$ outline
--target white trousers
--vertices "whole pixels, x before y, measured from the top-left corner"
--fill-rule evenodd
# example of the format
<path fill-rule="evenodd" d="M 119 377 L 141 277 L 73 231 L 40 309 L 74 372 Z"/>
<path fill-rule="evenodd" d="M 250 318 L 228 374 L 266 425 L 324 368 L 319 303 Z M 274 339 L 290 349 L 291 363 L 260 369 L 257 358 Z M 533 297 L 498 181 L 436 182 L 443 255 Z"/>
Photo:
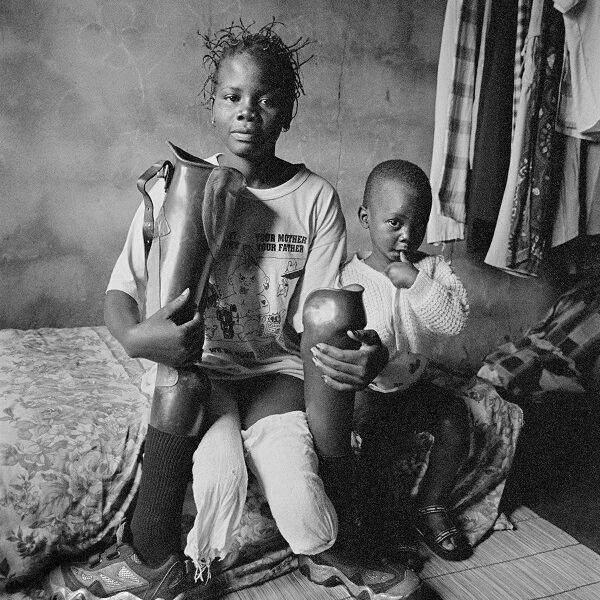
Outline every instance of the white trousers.
<path fill-rule="evenodd" d="M 197 513 L 194 525 L 188 534 L 185 552 L 195 563 L 198 577 L 202 578 L 214 559 L 225 559 L 230 551 L 239 529 L 247 491 L 248 477 L 246 466 L 254 473 L 263 491 L 278 529 L 294 553 L 311 555 L 324 551 L 333 545 L 337 534 L 337 516 L 318 475 L 318 461 L 304 411 L 296 411 L 264 417 L 242 432 L 239 412 L 235 399 L 217 388 L 214 393 L 212 424 L 202 439 L 194 455 L 193 468 L 193 490 Z"/>

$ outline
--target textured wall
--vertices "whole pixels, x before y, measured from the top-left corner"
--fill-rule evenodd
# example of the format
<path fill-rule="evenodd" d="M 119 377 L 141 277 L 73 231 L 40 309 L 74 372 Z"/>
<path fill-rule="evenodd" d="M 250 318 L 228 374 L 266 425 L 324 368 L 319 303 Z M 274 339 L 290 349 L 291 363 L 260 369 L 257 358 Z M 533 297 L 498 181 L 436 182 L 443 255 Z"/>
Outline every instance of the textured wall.
<path fill-rule="evenodd" d="M 349 227 L 351 252 L 366 241 L 355 215 L 367 172 L 379 161 L 395 156 L 415 161 L 428 171 L 430 162 L 436 69 L 445 3 L 439 0 L 301 0 L 128 0 L 3 0 L 0 4 L 1 85 L 0 90 L 0 169 L 3 183 L 0 226 L 0 327 L 75 326 L 102 323 L 103 291 L 139 199 L 135 184 L 137 176 L 155 160 L 168 157 L 167 139 L 202 157 L 219 149 L 199 96 L 205 76 L 202 66 L 203 47 L 198 33 L 224 26 L 239 18 L 263 24 L 273 16 L 288 26 L 281 34 L 289 42 L 303 34 L 316 41 L 304 51 L 315 56 L 303 69 L 306 94 L 290 131 L 280 138 L 280 155 L 292 161 L 303 161 L 336 185 L 342 198 Z M 548 304 L 545 283 L 516 282 L 459 257 L 456 269 L 474 284 L 474 327 L 464 339 L 454 341 L 464 359 L 518 330 Z M 528 300 L 516 313 L 511 305 L 515 284 Z"/>

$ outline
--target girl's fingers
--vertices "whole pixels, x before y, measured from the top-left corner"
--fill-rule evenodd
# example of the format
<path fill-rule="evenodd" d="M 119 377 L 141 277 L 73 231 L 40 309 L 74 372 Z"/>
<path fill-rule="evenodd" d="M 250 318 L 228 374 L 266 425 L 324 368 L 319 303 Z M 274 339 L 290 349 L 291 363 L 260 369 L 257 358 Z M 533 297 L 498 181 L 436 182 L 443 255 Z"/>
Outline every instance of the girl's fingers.
<path fill-rule="evenodd" d="M 343 372 L 355 376 L 359 376 L 362 370 L 362 366 L 345 361 L 324 353 L 317 348 L 313 348 L 311 351 L 313 358 L 313 362 L 319 367 L 327 368 L 332 373 Z"/>
<path fill-rule="evenodd" d="M 357 350 L 344 350 L 328 344 L 322 343 L 318 343 L 311 349 L 312 355 L 323 356 L 346 364 L 355 363 Z"/>
<path fill-rule="evenodd" d="M 338 391 L 345 392 L 356 391 L 356 387 L 354 385 L 346 384 L 341 383 L 327 376 L 323 376 L 323 381 L 330 387 Z"/>

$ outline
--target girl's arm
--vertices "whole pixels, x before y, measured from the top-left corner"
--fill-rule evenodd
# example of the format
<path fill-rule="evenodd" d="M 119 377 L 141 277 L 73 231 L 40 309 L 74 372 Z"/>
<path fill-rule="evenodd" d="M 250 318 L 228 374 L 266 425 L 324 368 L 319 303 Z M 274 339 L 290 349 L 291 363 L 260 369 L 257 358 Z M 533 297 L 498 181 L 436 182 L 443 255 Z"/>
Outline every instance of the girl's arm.
<path fill-rule="evenodd" d="M 191 321 L 177 325 L 173 318 L 187 303 L 189 296 L 189 290 L 185 290 L 181 295 L 168 303 L 147 319 L 140 321 L 138 306 L 134 298 L 119 290 L 109 290 L 106 295 L 104 310 L 105 323 L 110 332 L 121 344 L 129 356 L 136 358 L 143 358 L 175 367 L 193 363 L 200 360 L 204 338 L 204 325 L 202 315 L 196 313 Z"/>
<path fill-rule="evenodd" d="M 358 391 L 368 386 L 387 364 L 389 357 L 389 352 L 387 348 L 382 342 L 375 330 L 347 331 L 348 336 L 362 344 L 358 350 L 342 350 L 327 344 L 318 344 L 311 350 L 315 359 L 315 364 L 321 371 L 326 384 L 339 391 Z"/>

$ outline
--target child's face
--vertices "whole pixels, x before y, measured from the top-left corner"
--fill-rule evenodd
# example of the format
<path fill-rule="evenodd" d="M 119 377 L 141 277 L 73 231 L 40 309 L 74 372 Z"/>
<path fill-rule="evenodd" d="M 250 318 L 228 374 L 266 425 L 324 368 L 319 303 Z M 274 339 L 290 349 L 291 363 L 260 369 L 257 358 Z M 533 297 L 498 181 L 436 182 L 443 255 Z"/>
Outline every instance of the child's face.
<path fill-rule="evenodd" d="M 219 66 L 218 81 L 215 92 L 213 111 L 214 122 L 220 137 L 229 152 L 238 157 L 253 161 L 275 154 L 275 146 L 289 112 L 289 105 L 285 101 L 277 84 L 277 79 L 265 64 L 250 54 L 239 54 L 224 59 Z"/>
<path fill-rule="evenodd" d="M 369 230 L 372 246 L 372 254 L 370 258 L 370 264 L 381 271 L 391 263 L 400 261 L 402 252 L 412 252 L 417 251 L 424 239 L 429 214 L 425 209 L 416 191 L 403 183 L 392 179 L 385 179 L 378 183 L 372 194 L 371 203 L 367 210 L 363 205 L 359 209 L 359 219 L 363 227 Z"/>

